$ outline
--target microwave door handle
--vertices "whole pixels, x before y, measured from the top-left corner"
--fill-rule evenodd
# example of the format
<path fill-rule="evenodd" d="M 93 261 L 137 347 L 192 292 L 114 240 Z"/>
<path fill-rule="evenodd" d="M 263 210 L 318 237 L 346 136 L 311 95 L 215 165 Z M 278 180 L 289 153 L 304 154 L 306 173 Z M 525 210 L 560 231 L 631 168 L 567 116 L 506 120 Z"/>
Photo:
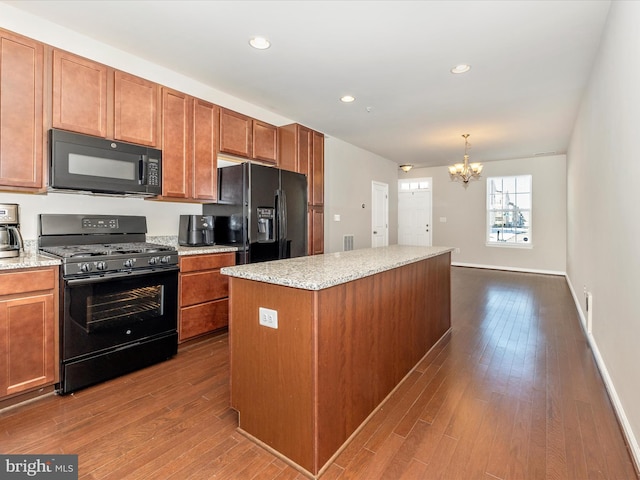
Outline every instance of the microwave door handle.
<path fill-rule="evenodd" d="M 142 155 L 140 160 L 139 161 L 139 172 L 138 183 L 141 185 L 146 185 L 147 183 L 147 170 L 148 158 L 146 155 Z"/>

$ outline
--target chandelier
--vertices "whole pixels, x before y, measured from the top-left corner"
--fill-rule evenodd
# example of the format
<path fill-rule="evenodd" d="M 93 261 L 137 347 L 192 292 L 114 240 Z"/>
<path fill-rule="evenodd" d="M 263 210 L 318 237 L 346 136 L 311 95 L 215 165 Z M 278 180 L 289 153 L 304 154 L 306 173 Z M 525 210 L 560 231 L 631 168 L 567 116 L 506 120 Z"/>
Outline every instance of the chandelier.
<path fill-rule="evenodd" d="M 457 163 L 449 167 L 449 173 L 452 181 L 462 181 L 465 188 L 466 188 L 470 180 L 477 180 L 480 176 L 483 166 L 481 163 L 469 163 L 469 158 L 468 151 L 469 147 L 468 138 L 471 134 L 463 134 L 462 136 L 465 140 L 465 144 L 464 163 Z"/>

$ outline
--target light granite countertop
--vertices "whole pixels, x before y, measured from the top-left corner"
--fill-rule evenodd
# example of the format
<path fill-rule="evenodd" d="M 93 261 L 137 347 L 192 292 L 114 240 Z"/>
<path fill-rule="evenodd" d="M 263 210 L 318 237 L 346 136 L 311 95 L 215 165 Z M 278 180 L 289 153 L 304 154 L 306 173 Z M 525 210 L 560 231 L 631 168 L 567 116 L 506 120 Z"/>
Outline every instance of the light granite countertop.
<path fill-rule="evenodd" d="M 308 290 L 320 290 L 369 276 L 408 264 L 453 251 L 451 247 L 421 247 L 393 245 L 388 247 L 373 248 L 356 250 L 251 264 L 222 268 L 221 273 L 229 276 Z"/>
<path fill-rule="evenodd" d="M 148 236 L 146 241 L 153 243 L 172 246 L 176 248 L 179 256 L 205 254 L 210 254 L 232 252 L 236 252 L 238 247 L 224 245 L 202 246 L 189 247 L 178 245 L 178 236 Z"/>
<path fill-rule="evenodd" d="M 56 266 L 62 264 L 59 259 L 46 255 L 27 250 L 26 252 L 17 257 L 7 258 L 0 258 L 0 270 L 8 270 L 40 267 L 49 266 Z"/>

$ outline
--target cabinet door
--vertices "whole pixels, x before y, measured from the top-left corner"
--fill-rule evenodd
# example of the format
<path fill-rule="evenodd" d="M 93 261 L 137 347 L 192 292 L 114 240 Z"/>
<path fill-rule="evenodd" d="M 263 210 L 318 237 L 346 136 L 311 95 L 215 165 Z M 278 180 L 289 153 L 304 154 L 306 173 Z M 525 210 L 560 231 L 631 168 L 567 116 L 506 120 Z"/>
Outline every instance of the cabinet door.
<path fill-rule="evenodd" d="M 241 156 L 246 158 L 250 158 L 252 151 L 252 118 L 227 109 L 220 108 L 220 152 Z"/>
<path fill-rule="evenodd" d="M 324 205 L 324 135 L 318 132 L 313 132 L 313 138 L 312 173 L 309 179 L 312 185 L 312 194 L 309 198 L 309 202 L 315 205 Z"/>
<path fill-rule="evenodd" d="M 324 253 L 324 211 L 323 207 L 318 207 L 314 206 L 308 208 L 308 255 L 316 255 Z"/>
<path fill-rule="evenodd" d="M 194 137 L 193 142 L 194 148 L 192 172 L 192 197 L 197 200 L 215 201 L 217 197 L 217 158 L 218 120 L 219 114 L 217 106 L 199 99 L 194 99 L 193 127 Z"/>
<path fill-rule="evenodd" d="M 53 50 L 53 90 L 52 121 L 53 127 L 103 137 L 107 136 L 107 79 L 108 67 L 81 57 L 59 50 Z"/>
<path fill-rule="evenodd" d="M 119 71 L 115 71 L 114 76 L 114 139 L 154 147 L 158 145 L 158 110 L 159 86 L 153 82 Z"/>
<path fill-rule="evenodd" d="M 190 194 L 189 185 L 192 152 L 190 139 L 192 135 L 190 131 L 192 106 L 192 98 L 186 94 L 163 87 L 162 96 L 163 140 L 162 151 L 163 155 L 162 190 L 163 197 L 188 198 Z"/>
<path fill-rule="evenodd" d="M 228 297 L 228 278 L 217 270 L 206 271 L 186 274 L 181 274 L 180 279 L 180 306 L 184 307 L 222 298 Z"/>
<path fill-rule="evenodd" d="M 2 301 L 0 304 L 0 350 L 2 354 L 3 367 L 0 371 L 0 394 L 11 395 L 44 385 L 53 383 L 55 379 L 55 331 L 54 298 L 52 293 Z"/>
<path fill-rule="evenodd" d="M 308 176 L 308 196 L 309 202 L 312 197 L 312 181 L 309 177 L 312 172 L 311 166 L 313 142 L 313 131 L 303 126 L 299 126 L 297 144 L 297 171 Z"/>
<path fill-rule="evenodd" d="M 0 30 L 0 120 L 0 165 L 0 185 L 33 189 L 43 189 L 43 47 L 40 43 Z"/>
<path fill-rule="evenodd" d="M 292 124 L 278 127 L 278 167 L 285 170 L 297 172 L 297 153 L 296 148 L 297 128 L 297 124 Z"/>
<path fill-rule="evenodd" d="M 225 298 L 220 300 L 208 302 L 184 308 L 182 308 L 180 313 L 181 317 L 179 325 L 179 341 L 182 342 L 191 338 L 208 333 L 228 325 L 228 299 Z"/>
<path fill-rule="evenodd" d="M 277 161 L 277 127 L 264 122 L 253 119 L 253 158 L 259 160 L 275 164 Z"/>

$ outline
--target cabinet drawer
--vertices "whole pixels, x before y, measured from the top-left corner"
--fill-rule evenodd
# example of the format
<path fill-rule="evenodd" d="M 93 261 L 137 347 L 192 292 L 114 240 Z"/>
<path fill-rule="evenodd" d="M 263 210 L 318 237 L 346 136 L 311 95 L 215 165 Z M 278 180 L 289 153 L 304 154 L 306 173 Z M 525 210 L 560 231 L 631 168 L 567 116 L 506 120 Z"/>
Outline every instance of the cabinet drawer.
<path fill-rule="evenodd" d="M 220 268 L 226 266 L 231 266 L 235 265 L 235 252 L 229 252 L 229 253 L 197 255 L 189 256 L 184 256 L 180 258 L 180 272 L 182 273 Z"/>
<path fill-rule="evenodd" d="M 228 325 L 228 298 L 216 301 L 210 302 L 181 309 L 180 315 L 179 340 L 183 341 L 196 336 L 210 332 Z"/>
<path fill-rule="evenodd" d="M 208 271 L 199 273 L 185 274 L 180 275 L 180 306 L 183 307 L 197 304 L 225 297 L 228 297 L 228 281 L 227 277 L 219 273 L 219 271 Z"/>
<path fill-rule="evenodd" d="M 47 290 L 54 290 L 56 281 L 56 267 L 33 270 L 23 270 L 11 271 L 4 273 L 0 273 L 0 295 L 8 295 Z"/>

